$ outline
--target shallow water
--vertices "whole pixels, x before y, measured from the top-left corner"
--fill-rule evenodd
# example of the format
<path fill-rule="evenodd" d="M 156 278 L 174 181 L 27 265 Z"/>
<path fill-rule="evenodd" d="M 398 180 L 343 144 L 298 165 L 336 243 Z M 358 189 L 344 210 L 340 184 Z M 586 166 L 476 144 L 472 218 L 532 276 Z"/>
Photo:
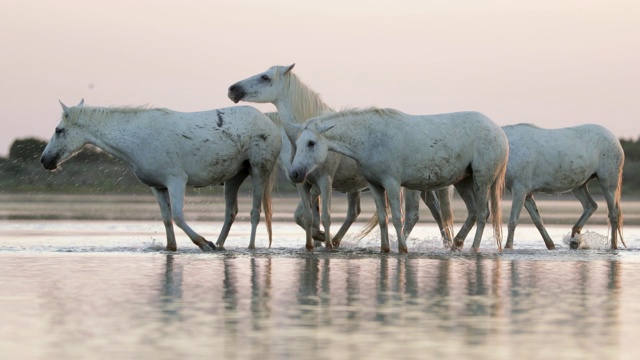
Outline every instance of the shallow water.
<path fill-rule="evenodd" d="M 626 250 L 611 251 L 606 248 L 607 229 L 603 226 L 586 227 L 590 250 L 571 250 L 562 240 L 571 226 L 548 226 L 559 249 L 548 252 L 534 227 L 527 225 L 518 226 L 514 251 L 498 252 L 490 236 L 484 237 L 480 254 L 452 253 L 443 249 L 434 226 L 417 226 L 409 241 L 409 255 L 397 255 L 397 243 L 392 243 L 392 254 L 381 256 L 376 232 L 360 242 L 348 236 L 339 251 L 317 250 L 309 254 L 303 247 L 303 232 L 293 223 L 275 222 L 273 247 L 269 250 L 263 225 L 259 230 L 256 252 L 247 250 L 250 225 L 244 221 L 234 224 L 224 252 L 203 253 L 179 232 L 177 253 L 164 252 L 164 230 L 160 222 L 86 221 L 32 221 L 0 221 L 0 358 L 5 359 L 155 358 L 294 359 L 416 359 L 431 358 L 518 359 L 633 359 L 636 352 L 635 335 L 640 329 L 640 227 L 625 227 Z M 220 223 L 192 222 L 193 227 L 214 240 Z M 357 234 L 359 224 L 350 233 Z"/>

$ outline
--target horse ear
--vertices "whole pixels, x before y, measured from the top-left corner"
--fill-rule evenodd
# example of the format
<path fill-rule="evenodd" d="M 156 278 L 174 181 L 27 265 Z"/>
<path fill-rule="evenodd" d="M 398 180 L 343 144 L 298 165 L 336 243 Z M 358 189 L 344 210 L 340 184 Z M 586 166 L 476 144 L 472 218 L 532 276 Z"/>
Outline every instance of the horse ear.
<path fill-rule="evenodd" d="M 77 106 L 83 106 L 84 104 L 84 99 L 83 97 Z"/>
<path fill-rule="evenodd" d="M 320 133 L 324 133 L 336 126 L 335 124 L 330 124 L 326 125 L 321 125 L 317 127 L 317 129 Z"/>
<path fill-rule="evenodd" d="M 60 105 L 62 106 L 63 112 L 66 112 L 64 113 L 68 112 L 68 110 L 69 108 L 63 103 L 59 100 Z"/>
<path fill-rule="evenodd" d="M 295 63 L 292 64 L 286 67 L 285 72 L 284 70 L 284 74 L 286 74 L 292 70 L 294 68 L 295 64 Z"/>

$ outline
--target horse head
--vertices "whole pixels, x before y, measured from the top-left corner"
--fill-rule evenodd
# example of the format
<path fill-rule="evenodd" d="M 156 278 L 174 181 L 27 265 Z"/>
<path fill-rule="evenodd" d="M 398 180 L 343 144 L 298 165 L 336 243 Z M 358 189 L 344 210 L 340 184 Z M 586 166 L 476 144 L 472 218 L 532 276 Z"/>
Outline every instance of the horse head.
<path fill-rule="evenodd" d="M 263 72 L 237 82 L 229 87 L 228 92 L 228 96 L 235 104 L 242 100 L 245 101 L 260 103 L 267 103 L 276 101 L 283 90 L 286 83 L 285 79 L 296 64 L 286 66 L 274 66 Z"/>
<path fill-rule="evenodd" d="M 297 137 L 295 140 L 295 153 L 290 170 L 289 175 L 290 180 L 297 183 L 304 181 L 307 175 L 325 162 L 329 151 L 329 145 L 325 133 L 336 125 L 318 125 L 312 122 L 307 122 L 306 125 L 288 125 L 287 133 L 289 137 L 297 130 Z"/>
<path fill-rule="evenodd" d="M 74 107 L 69 107 L 60 101 L 63 111 L 60 122 L 56 127 L 50 141 L 45 148 L 41 156 L 41 162 L 45 169 L 51 170 L 55 170 L 57 166 L 83 147 L 86 142 L 79 132 L 72 120 L 74 111 Z M 83 106 L 84 100 L 83 98 L 77 106 Z"/>

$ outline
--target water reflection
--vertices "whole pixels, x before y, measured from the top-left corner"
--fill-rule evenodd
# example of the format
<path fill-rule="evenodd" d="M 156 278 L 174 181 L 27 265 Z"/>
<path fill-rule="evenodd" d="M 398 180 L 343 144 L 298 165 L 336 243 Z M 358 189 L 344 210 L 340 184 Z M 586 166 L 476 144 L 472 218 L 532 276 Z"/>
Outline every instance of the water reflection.
<path fill-rule="evenodd" d="M 481 358 L 615 358 L 634 347 L 633 336 L 640 328 L 640 312 L 636 300 L 640 294 L 640 261 L 623 261 L 614 253 L 577 255 L 569 251 L 531 260 L 530 253 L 510 256 L 484 255 L 344 255 L 319 252 L 280 256 L 265 252 L 247 253 L 97 254 L 3 255 L 0 264 L 0 316 L 0 333 L 13 336 L 16 351 L 27 348 L 55 359 L 83 351 L 115 356 L 113 344 L 130 347 L 131 353 L 159 358 L 186 358 L 214 353 L 223 358 L 303 358 L 311 352 L 325 358 L 393 358 L 402 353 L 404 358 L 423 358 L 428 355 L 449 358 L 477 356 Z M 37 345 L 26 339 L 42 339 Z"/>
<path fill-rule="evenodd" d="M 183 295 L 182 287 L 183 283 L 183 267 L 181 263 L 175 264 L 174 254 L 167 254 L 166 259 L 164 275 L 162 279 L 161 291 L 159 295 L 161 312 L 163 315 L 163 321 L 168 323 L 181 320 L 182 295 Z"/>

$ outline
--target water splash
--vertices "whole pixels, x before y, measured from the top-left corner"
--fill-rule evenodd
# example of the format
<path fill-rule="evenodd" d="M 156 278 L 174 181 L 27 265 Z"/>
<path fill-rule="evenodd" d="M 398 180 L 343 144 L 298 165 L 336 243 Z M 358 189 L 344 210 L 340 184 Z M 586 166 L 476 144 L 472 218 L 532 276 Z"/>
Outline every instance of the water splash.
<path fill-rule="evenodd" d="M 564 235 L 563 239 L 563 243 L 567 245 L 572 249 L 586 250 L 590 249 L 597 250 L 603 250 L 609 248 L 609 237 L 595 232 L 587 231 L 582 234 L 576 234 L 572 239 L 570 233 Z"/>

